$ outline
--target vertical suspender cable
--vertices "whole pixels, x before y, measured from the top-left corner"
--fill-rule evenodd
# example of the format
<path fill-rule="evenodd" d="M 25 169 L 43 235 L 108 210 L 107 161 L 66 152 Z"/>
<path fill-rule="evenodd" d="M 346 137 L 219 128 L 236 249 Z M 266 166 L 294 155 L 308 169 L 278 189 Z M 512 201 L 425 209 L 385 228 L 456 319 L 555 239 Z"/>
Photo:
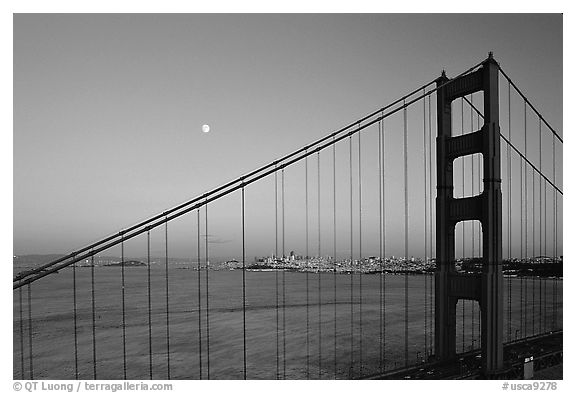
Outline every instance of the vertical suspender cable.
<path fill-rule="evenodd" d="M 167 358 L 167 379 L 171 379 L 170 349 L 170 332 L 169 309 L 169 279 L 168 256 L 168 221 L 166 217 L 165 222 L 165 291 L 166 295 L 165 299 L 166 309 L 166 336 Z"/>
<path fill-rule="evenodd" d="M 423 151 L 424 185 L 424 259 L 424 266 L 426 266 L 428 258 L 428 197 L 427 170 L 426 129 L 426 101 L 424 98 L 423 103 Z M 428 282 L 427 275 L 424 275 L 424 346 L 425 360 L 428 353 Z M 425 89 L 423 89 L 423 96 L 425 93 Z"/>
<path fill-rule="evenodd" d="M 277 266 L 278 260 L 278 192 L 277 169 L 274 172 L 274 187 L 275 203 L 274 201 L 275 209 L 275 240 L 274 263 L 276 268 L 275 271 L 276 302 L 276 379 L 280 379 L 280 368 L 279 363 L 280 355 L 279 357 L 280 349 L 279 314 L 279 289 L 278 264 Z M 275 164 L 275 170 L 277 167 Z"/>
<path fill-rule="evenodd" d="M 74 348 L 75 370 L 75 379 L 78 379 L 79 374 L 78 373 L 78 347 L 77 324 L 77 310 L 76 277 L 76 263 L 72 263 L 73 279 L 73 307 L 74 329 Z"/>
<path fill-rule="evenodd" d="M 524 235 L 525 259 L 522 261 L 525 268 L 528 261 L 529 261 L 528 254 L 528 196 L 527 185 L 528 181 L 527 166 L 526 160 L 522 160 L 524 161 L 524 223 L 525 226 Z M 524 284 L 524 336 L 527 336 L 528 302 L 528 291 L 527 284 L 528 278 L 525 276 L 526 272 L 523 276 Z M 527 108 L 526 100 L 524 100 L 524 153 L 525 157 L 528 157 L 527 142 L 528 138 L 527 129 L 527 113 L 526 106 Z"/>
<path fill-rule="evenodd" d="M 282 271 L 282 323 L 283 345 L 283 378 L 286 379 L 286 291 L 285 272 L 284 268 Z M 284 168 L 282 168 L 281 173 L 281 197 L 282 205 L 281 203 L 282 226 L 282 258 L 284 264 L 286 255 L 285 250 L 285 183 Z"/>
<path fill-rule="evenodd" d="M 542 178 L 543 177 L 539 176 L 539 256 L 539 260 L 540 264 L 543 262 L 542 257 Z M 542 322 L 543 318 L 542 313 L 542 279 L 541 274 L 538 274 L 539 286 L 539 333 L 542 333 Z M 539 170 L 542 171 L 542 139 L 541 120 L 539 117 Z"/>
<path fill-rule="evenodd" d="M 531 276 L 531 291 L 530 289 L 532 300 L 531 312 L 532 330 L 532 335 L 534 335 L 535 321 L 535 316 L 534 312 L 535 308 L 535 288 L 534 284 L 535 282 L 533 266 L 534 266 L 535 250 L 535 211 L 534 213 L 535 205 L 535 199 L 534 186 L 535 172 L 533 167 L 532 170 L 532 253 L 530 258 L 528 258 L 528 220 L 529 216 L 528 211 L 528 181 L 527 164 L 525 159 L 525 173 L 526 213 L 526 226 L 527 226 L 525 235 L 526 251 L 526 262 L 530 267 L 529 271 Z M 527 128 L 527 112 L 526 101 L 525 99 L 524 104 L 525 141 L 525 156 L 528 157 L 527 143 L 528 137 Z M 526 298 L 528 298 L 528 276 L 525 281 L 526 293 Z M 528 316 L 528 311 L 526 311 L 526 316 Z M 528 309 L 528 305 L 526 305 L 526 310 Z M 527 326 L 526 331 L 527 333 Z"/>
<path fill-rule="evenodd" d="M 352 136 L 349 137 L 349 172 L 350 176 L 349 181 L 350 186 L 349 190 L 350 198 L 350 315 L 351 313 L 350 322 L 350 354 L 351 358 L 350 365 L 350 378 L 352 378 L 354 371 L 354 305 L 353 301 L 354 291 L 354 271 L 353 248 L 353 176 L 352 145 Z"/>
<path fill-rule="evenodd" d="M 557 226 L 558 219 L 557 215 L 558 211 L 557 202 L 557 192 L 555 191 L 553 192 L 554 198 L 553 204 L 554 210 L 554 225 L 553 229 L 554 249 L 554 256 L 553 263 L 556 264 L 558 263 L 557 259 L 558 253 L 557 249 L 558 245 L 557 236 L 558 235 Z M 557 284 L 558 278 L 555 272 L 553 280 L 553 324 L 552 329 L 555 330 L 557 329 Z M 556 152 L 555 145 L 556 141 L 553 137 L 553 181 L 556 185 Z"/>
<path fill-rule="evenodd" d="M 471 162 L 471 195 L 474 196 L 475 194 L 475 189 L 474 164 L 475 160 L 473 155 L 472 157 Z M 472 240 L 471 245 L 471 256 L 474 261 L 475 255 L 475 225 L 474 221 L 471 229 L 472 233 L 471 240 Z M 470 131 L 472 132 L 474 131 L 473 114 L 474 116 L 473 107 L 473 99 L 474 95 L 470 93 L 470 120 L 471 122 L 470 127 Z M 473 306 L 473 301 L 472 304 Z"/>
<path fill-rule="evenodd" d="M 381 175 L 382 183 L 381 193 L 382 205 L 382 250 L 381 267 L 382 289 L 382 334 L 383 338 L 382 349 L 382 372 L 386 371 L 386 277 L 385 273 L 386 249 L 386 199 L 385 162 L 385 139 L 384 120 L 381 120 L 382 138 L 382 171 Z"/>
<path fill-rule="evenodd" d="M 127 378 L 127 370 L 126 347 L 126 335 L 125 312 L 125 277 L 124 254 L 124 248 L 123 233 L 121 239 L 121 275 L 122 297 L 122 337 L 123 359 L 123 379 L 126 380 Z"/>
<path fill-rule="evenodd" d="M 383 138 L 382 131 L 382 120 L 380 120 L 378 124 L 378 159 L 379 191 L 379 262 L 380 266 L 379 283 L 379 318 L 380 322 L 379 339 L 379 369 L 382 374 L 384 370 L 383 357 L 383 274 L 383 254 L 382 250 L 383 246 L 383 233 L 382 229 L 383 225 L 382 192 L 383 183 L 382 178 L 382 162 L 383 158 L 382 151 L 382 142 Z"/>
<path fill-rule="evenodd" d="M 404 217 L 404 229 L 405 263 L 407 267 L 409 257 L 408 252 L 408 184 L 408 153 L 407 112 L 406 103 L 404 99 L 403 103 L 404 107 L 403 109 L 404 139 L 404 200 L 405 204 Z M 408 275 L 406 272 L 404 275 L 404 356 L 405 366 L 408 366 L 409 361 L 408 358 Z"/>
<path fill-rule="evenodd" d="M 552 215 L 552 245 L 551 243 L 552 251 L 552 267 L 556 262 L 556 251 L 555 247 L 556 227 L 556 211 L 555 207 L 556 197 L 554 189 L 552 189 Z M 550 330 L 553 331 L 555 330 L 555 278 L 553 274 L 550 278 L 552 281 L 552 291 L 551 296 L 552 306 L 551 325 Z M 553 154 L 552 162 L 553 168 L 553 176 L 552 180 L 555 185 L 555 156 L 554 152 L 555 144 L 553 138 L 552 142 Z"/>
<path fill-rule="evenodd" d="M 245 239 L 245 191 L 243 183 L 241 189 L 242 204 L 241 208 L 242 218 L 242 287 L 243 309 L 243 379 L 246 380 L 247 378 L 247 363 L 246 340 L 246 283 L 245 270 L 246 266 L 245 264 L 246 260 Z"/>
<path fill-rule="evenodd" d="M 512 282 L 511 278 L 512 256 L 511 252 L 512 248 L 511 241 L 512 243 L 512 229 L 511 227 L 512 223 L 511 219 L 512 201 L 512 190 L 511 183 L 512 179 L 511 175 L 512 171 L 511 166 L 511 152 L 510 145 L 507 145 L 507 168 L 508 202 L 508 269 L 508 341 L 511 341 L 512 337 L 512 287 L 511 289 Z M 511 143 L 512 142 L 511 131 L 511 85 L 509 81 L 508 86 L 508 129 L 509 133 L 508 137 Z"/>
<path fill-rule="evenodd" d="M 96 321 L 95 314 L 95 290 L 94 267 L 94 257 L 92 254 L 91 259 L 91 300 L 92 322 L 92 341 L 93 379 L 96 380 L 97 378 L 97 367 L 96 346 L 95 319 Z"/>
<path fill-rule="evenodd" d="M 547 231 L 548 233 L 547 226 L 548 226 L 547 221 L 547 182 L 544 182 L 544 254 L 546 257 L 546 263 L 548 263 L 547 248 Z M 548 299 L 547 292 L 547 286 L 548 276 L 544 281 L 544 303 L 545 307 L 544 316 L 544 328 L 546 331 L 547 327 L 548 305 L 547 297 Z"/>
<path fill-rule="evenodd" d="M 198 207 L 197 212 L 197 287 L 198 309 L 198 331 L 199 349 L 198 353 L 199 357 L 199 378 L 201 381 L 203 377 L 202 368 L 202 320 L 201 287 L 201 243 L 200 234 L 201 230 L 200 219 L 200 210 Z"/>
<path fill-rule="evenodd" d="M 482 168 L 482 163 L 480 157 L 478 157 L 478 170 L 477 174 L 478 186 L 478 191 L 480 192 L 482 188 L 482 177 L 480 169 Z M 478 321 L 478 330 L 477 334 L 478 340 L 481 346 L 481 309 L 480 304 L 477 311 Z M 480 253 L 482 249 L 482 231 L 481 224 L 482 223 L 478 222 L 478 248 Z M 477 128 L 480 129 L 480 115 L 477 111 L 476 119 L 477 117 Z"/>
<path fill-rule="evenodd" d="M 209 307 L 209 264 L 208 229 L 208 204 L 206 200 L 205 209 L 205 266 L 206 272 L 205 272 L 206 310 L 206 357 L 207 379 L 210 379 L 210 348 Z"/>
<path fill-rule="evenodd" d="M 475 229 L 476 223 L 474 220 L 471 224 L 471 230 L 472 234 L 471 238 L 472 242 L 471 247 L 471 258 L 472 264 L 471 266 L 475 267 Z M 475 302 L 471 300 L 471 315 L 472 349 L 474 349 L 475 339 Z M 471 157 L 471 195 L 475 197 L 475 184 L 474 167 L 475 157 L 473 154 Z M 470 129 L 471 133 L 474 132 L 474 125 L 473 120 L 474 116 L 473 107 L 473 94 L 470 94 Z"/>
<path fill-rule="evenodd" d="M 22 287 L 18 288 L 19 304 L 19 321 L 20 355 L 20 369 L 21 367 L 20 379 L 24 381 L 24 339 L 23 334 L 24 336 L 23 321 L 23 310 L 22 291 Z"/>
<path fill-rule="evenodd" d="M 306 154 L 305 161 L 305 235 L 306 273 L 306 279 L 305 277 L 306 285 L 306 378 L 309 379 L 310 377 L 310 345 L 309 330 L 310 326 L 309 313 L 309 267 L 309 228 L 308 223 L 309 219 L 308 214 L 308 157 Z"/>
<path fill-rule="evenodd" d="M 535 207 L 536 209 L 535 201 L 535 171 L 536 170 L 532 169 L 532 252 L 531 267 L 534 267 L 534 263 L 536 258 L 535 247 L 535 232 L 536 228 L 535 219 Z M 535 273 L 534 269 L 531 270 L 532 280 L 532 286 L 531 290 L 532 294 L 532 335 L 536 334 L 535 333 Z"/>
<path fill-rule="evenodd" d="M 34 378 L 33 359 L 33 344 L 32 337 L 33 339 L 32 320 L 32 301 L 31 284 L 27 284 L 27 291 L 28 313 L 28 322 L 29 344 L 29 375 L 31 380 L 35 379 Z"/>
<path fill-rule="evenodd" d="M 359 335 L 359 342 L 360 374 L 361 376 L 363 373 L 363 279 L 362 281 L 363 273 L 363 268 L 364 262 L 362 252 L 362 170 L 361 172 L 362 165 L 361 161 L 362 157 L 361 150 L 361 130 L 358 133 L 358 197 L 359 231 L 359 262 L 360 266 L 359 273 L 359 320 L 360 324 Z M 360 128 L 360 123 L 358 125 Z"/>
<path fill-rule="evenodd" d="M 148 338 L 149 360 L 149 375 L 151 380 L 153 379 L 152 362 L 152 333 L 151 300 L 151 271 L 150 248 L 150 232 L 151 231 L 147 230 L 147 291 L 148 320 Z"/>
<path fill-rule="evenodd" d="M 534 185 L 536 172 L 533 168 L 532 171 L 532 257 L 530 260 L 531 271 L 532 285 L 531 291 L 532 293 L 532 336 L 535 332 L 534 327 L 536 323 L 536 317 L 534 312 L 536 308 L 536 284 L 535 286 L 536 279 L 534 275 L 535 273 L 533 268 L 536 255 L 536 222 L 535 218 L 536 200 L 535 202 L 536 193 Z"/>
<path fill-rule="evenodd" d="M 322 265 L 321 246 L 321 199 L 320 164 L 320 151 L 318 151 L 317 156 L 317 203 L 318 225 L 318 259 L 317 263 L 318 267 L 318 378 L 321 379 L 322 373 L 322 315 L 321 313 L 322 309 L 321 286 Z"/>
<path fill-rule="evenodd" d="M 466 307 L 465 309 L 466 300 L 461 298 L 462 306 L 462 351 L 465 352 L 465 323 Z M 462 229 L 462 263 L 464 268 L 465 258 L 465 221 L 461 221 Z M 462 157 L 462 198 L 466 197 L 465 196 L 465 157 Z M 464 135 L 464 99 L 462 96 L 461 101 L 461 135 Z"/>
<path fill-rule="evenodd" d="M 429 207 L 430 219 L 430 232 L 429 230 L 430 238 L 429 244 L 430 246 L 430 258 L 433 258 L 433 185 L 432 152 L 433 154 L 432 143 L 432 117 L 431 94 L 428 97 L 428 119 L 429 141 L 430 141 L 429 148 L 429 179 L 430 197 L 429 201 L 430 205 Z M 432 275 L 427 274 L 427 278 L 429 275 L 430 283 L 429 287 L 430 293 L 429 297 L 430 305 L 429 307 L 431 320 L 430 325 L 430 354 L 433 352 L 432 350 L 434 343 L 434 325 L 432 313 L 434 308 L 433 305 L 434 298 L 433 293 L 433 286 L 434 280 Z"/>
<path fill-rule="evenodd" d="M 334 324 L 334 340 L 333 344 L 334 362 L 334 379 L 337 379 L 337 254 L 336 256 L 337 248 L 336 244 L 337 240 L 337 230 L 336 223 L 337 225 L 336 214 L 336 150 L 335 137 L 333 137 L 332 154 L 333 152 L 333 266 L 333 298 L 334 304 L 333 308 L 334 318 L 333 316 Z"/>
<path fill-rule="evenodd" d="M 519 193 L 520 195 L 520 257 L 519 269 L 522 269 L 525 257 L 524 256 L 524 189 L 523 166 L 524 168 L 523 161 L 519 155 L 520 183 Z M 520 336 L 524 337 L 525 332 L 523 328 L 524 328 L 524 279 L 521 270 L 519 271 L 520 283 Z"/>
<path fill-rule="evenodd" d="M 305 238 L 306 266 L 305 283 L 306 281 L 306 378 L 310 379 L 310 336 L 309 334 L 310 328 L 309 307 L 310 309 L 309 288 L 309 271 L 310 267 L 309 244 L 309 229 L 308 184 L 308 157 L 307 154 L 304 160 L 305 162 Z"/>

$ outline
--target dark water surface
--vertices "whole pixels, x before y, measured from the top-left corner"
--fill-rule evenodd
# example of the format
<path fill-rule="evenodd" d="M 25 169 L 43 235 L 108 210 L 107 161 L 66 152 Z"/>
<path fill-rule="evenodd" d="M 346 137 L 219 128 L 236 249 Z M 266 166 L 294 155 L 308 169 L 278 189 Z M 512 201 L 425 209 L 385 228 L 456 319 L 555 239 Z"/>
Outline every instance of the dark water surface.
<path fill-rule="evenodd" d="M 351 378 L 422 361 L 433 350 L 432 275 L 408 275 L 408 359 L 405 358 L 405 275 L 335 275 L 331 273 L 269 272 L 246 271 L 246 355 L 247 379 Z M 206 270 L 200 273 L 201 284 L 200 311 L 198 293 L 198 271 L 184 268 L 169 268 L 169 297 L 167 314 L 165 271 L 161 265 L 151 267 L 151 352 L 149 346 L 148 279 L 146 267 L 125 267 L 125 322 L 123 330 L 121 271 L 119 267 L 95 267 L 95 304 L 96 378 L 101 379 L 116 379 L 124 377 L 124 355 L 123 336 L 125 331 L 126 375 L 128 379 L 150 379 L 150 351 L 152 355 L 152 379 L 168 379 L 168 333 L 169 339 L 170 377 L 174 379 L 196 379 L 209 377 L 213 379 L 243 379 L 244 345 L 242 271 L 209 271 L 208 314 L 206 302 Z M 72 268 L 57 273 L 31 284 L 32 342 L 34 379 L 70 379 L 75 377 L 74 292 Z M 504 278 L 504 339 L 515 339 L 562 327 L 562 280 Z M 77 358 L 79 379 L 94 379 L 91 268 L 79 266 L 76 270 Z M 13 343 L 14 347 L 13 378 L 29 378 L 30 372 L 27 288 L 14 291 Z M 468 301 L 458 304 L 457 349 L 461 351 L 479 347 L 479 310 L 477 304 Z M 512 324 L 508 324 L 508 284 L 512 292 Z M 553 305 L 554 291 L 558 302 L 555 327 Z"/>

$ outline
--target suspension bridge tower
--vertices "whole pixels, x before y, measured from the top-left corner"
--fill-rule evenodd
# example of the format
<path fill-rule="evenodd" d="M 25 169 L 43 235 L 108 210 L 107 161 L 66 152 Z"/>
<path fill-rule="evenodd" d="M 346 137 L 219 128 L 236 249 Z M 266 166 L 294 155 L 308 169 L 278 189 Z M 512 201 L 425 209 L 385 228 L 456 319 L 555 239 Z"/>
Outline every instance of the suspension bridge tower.
<path fill-rule="evenodd" d="M 498 65 L 491 54 L 478 70 L 452 80 L 448 79 L 444 72 L 437 80 L 437 194 L 436 201 L 437 217 L 436 226 L 437 240 L 436 247 L 437 253 L 435 279 L 435 343 L 436 357 L 442 360 L 453 359 L 456 355 L 456 305 L 460 299 L 478 301 L 481 311 L 481 340 L 482 368 L 485 376 L 497 374 L 503 367 L 503 313 L 502 238 L 502 204 L 500 162 L 500 141 L 498 87 Z M 483 234 L 483 269 L 480 275 L 459 274 L 455 268 L 455 228 L 458 221 L 477 220 L 481 223 Z M 462 198 L 453 198 L 453 161 L 457 158 L 478 153 L 482 153 L 484 180 L 484 189 L 481 194 Z M 484 123 L 480 130 L 459 136 L 452 136 L 452 101 L 478 91 L 483 91 L 484 101 Z"/>

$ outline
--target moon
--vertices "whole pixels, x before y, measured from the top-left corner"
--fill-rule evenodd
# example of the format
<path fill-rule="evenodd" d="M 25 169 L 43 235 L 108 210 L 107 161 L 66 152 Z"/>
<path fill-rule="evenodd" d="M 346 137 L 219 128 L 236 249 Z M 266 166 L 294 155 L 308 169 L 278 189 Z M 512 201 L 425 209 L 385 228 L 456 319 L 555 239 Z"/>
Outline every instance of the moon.
<path fill-rule="evenodd" d="M 210 129 L 209 125 L 205 124 L 202 127 L 202 132 L 207 133 L 211 130 Z"/>

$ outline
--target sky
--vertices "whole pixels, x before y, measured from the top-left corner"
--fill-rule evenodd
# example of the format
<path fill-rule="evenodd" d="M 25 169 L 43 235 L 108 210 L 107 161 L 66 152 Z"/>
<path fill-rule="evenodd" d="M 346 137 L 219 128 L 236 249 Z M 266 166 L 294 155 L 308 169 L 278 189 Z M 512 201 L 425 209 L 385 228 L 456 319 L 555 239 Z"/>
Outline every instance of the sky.
<path fill-rule="evenodd" d="M 562 14 L 535 15 L 332 14 L 177 14 L 14 14 L 13 55 L 14 124 L 13 135 L 13 254 L 65 253 L 189 199 L 271 161 L 329 133 L 378 108 L 446 72 L 450 78 L 484 59 L 489 51 L 557 131 L 562 135 Z M 249 254 L 262 255 L 274 249 L 273 181 L 267 178 L 261 185 L 246 189 Z M 211 227 L 208 232 L 214 250 L 224 256 L 234 256 L 238 247 L 239 219 L 239 194 L 210 209 Z M 302 166 L 286 172 L 288 188 L 287 248 L 304 254 Z M 372 233 L 364 252 L 374 252 L 375 198 L 373 191 L 376 128 L 363 134 L 364 194 L 366 233 Z M 390 175 L 389 203 L 401 202 L 401 123 L 390 122 L 399 131 L 388 136 Z M 190 215 L 174 226 L 174 254 L 185 257 L 194 250 L 187 237 L 195 238 L 196 217 Z M 391 208 L 389 230 L 390 253 L 402 253 L 402 232 L 396 230 L 401 220 L 400 210 Z M 416 238 L 422 238 L 422 196 L 414 192 L 410 222 Z M 348 218 L 344 184 L 338 184 L 338 226 Z M 416 190 L 424 181 L 421 167 L 411 161 L 410 190 Z M 339 162 L 345 172 L 347 144 L 338 147 Z M 347 232 L 339 233 L 339 253 L 346 254 L 350 247 L 343 244 Z M 419 145 L 422 130 L 410 133 L 410 146 Z M 331 155 L 322 156 L 322 174 L 330 170 Z M 415 111 L 409 117 L 412 131 L 422 115 Z M 325 229 L 330 219 L 327 206 L 320 222 Z M 331 247 L 331 233 L 321 238 L 324 249 Z M 142 255 L 141 243 L 135 243 L 131 252 Z M 316 187 L 315 173 L 310 173 L 310 190 Z M 210 133 L 202 133 L 202 124 L 210 124 Z M 319 223 L 310 218 L 311 234 Z M 317 196 L 310 194 L 310 205 L 317 204 Z M 316 248 L 318 241 L 311 238 L 309 248 Z M 332 184 L 323 178 L 324 190 Z M 310 172 L 317 163 L 310 158 Z"/>

